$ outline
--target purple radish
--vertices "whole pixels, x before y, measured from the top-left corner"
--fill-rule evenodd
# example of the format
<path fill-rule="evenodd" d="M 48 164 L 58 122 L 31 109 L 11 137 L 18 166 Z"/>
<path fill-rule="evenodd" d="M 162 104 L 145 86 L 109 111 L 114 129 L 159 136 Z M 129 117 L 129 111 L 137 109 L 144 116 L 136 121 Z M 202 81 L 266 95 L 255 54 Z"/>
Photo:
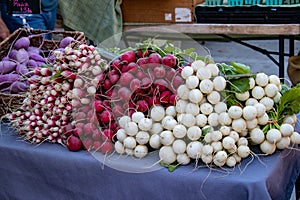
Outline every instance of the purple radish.
<path fill-rule="evenodd" d="M 13 71 L 14 70 L 15 70 L 17 63 L 16 63 L 12 61 L 7 61 L 3 60 L 5 61 L 0 61 L 0 74 L 7 74 Z"/>
<path fill-rule="evenodd" d="M 24 49 L 28 49 L 28 48 L 30 44 L 30 39 L 27 37 L 22 37 L 20 38 L 16 41 L 14 45 L 14 49 L 18 50 L 23 48 Z"/>
<path fill-rule="evenodd" d="M 13 93 L 25 92 L 28 88 L 30 86 L 25 82 L 19 81 L 15 81 L 17 82 L 12 83 L 10 87 L 10 91 Z"/>
<path fill-rule="evenodd" d="M 24 49 L 23 48 L 19 50 L 18 51 L 16 54 L 16 61 L 20 63 L 24 63 L 28 61 L 29 57 L 28 52 Z"/>

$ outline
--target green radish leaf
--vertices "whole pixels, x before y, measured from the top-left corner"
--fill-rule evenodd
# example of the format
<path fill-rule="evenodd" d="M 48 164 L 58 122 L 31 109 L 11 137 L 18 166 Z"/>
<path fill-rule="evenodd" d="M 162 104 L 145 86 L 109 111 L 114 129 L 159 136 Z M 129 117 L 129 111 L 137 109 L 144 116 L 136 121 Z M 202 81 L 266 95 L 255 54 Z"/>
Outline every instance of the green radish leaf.
<path fill-rule="evenodd" d="M 278 115 L 281 116 L 286 115 L 290 115 L 295 114 L 300 112 L 300 85 L 296 85 L 296 86 L 284 92 L 281 97 L 278 106 Z"/>
<path fill-rule="evenodd" d="M 189 55 L 195 52 L 195 49 L 194 48 L 191 48 L 183 50 L 183 53 L 187 55 Z"/>
<path fill-rule="evenodd" d="M 250 66 L 244 65 L 246 64 L 239 63 L 232 61 L 231 64 L 234 69 L 234 71 L 238 74 L 247 74 L 251 73 L 251 71 Z"/>
<path fill-rule="evenodd" d="M 161 162 L 161 165 L 164 167 L 168 168 L 169 173 L 170 172 L 174 172 L 180 165 L 179 163 L 173 164 L 168 164 Z"/>
<path fill-rule="evenodd" d="M 233 92 L 242 93 L 247 91 L 250 90 L 249 78 L 240 78 L 238 79 L 231 79 L 230 82 L 230 90 Z"/>
<path fill-rule="evenodd" d="M 50 80 L 53 80 L 60 77 L 63 70 L 58 70 L 57 73 L 56 73 L 52 76 L 51 76 Z"/>
<path fill-rule="evenodd" d="M 39 67 L 43 68 L 47 68 L 51 70 L 52 71 L 53 71 L 53 67 L 51 65 L 43 64 Z"/>
<path fill-rule="evenodd" d="M 166 53 L 170 53 L 174 52 L 176 48 L 174 46 L 170 45 L 168 45 L 168 46 L 164 48 L 164 50 Z"/>
<path fill-rule="evenodd" d="M 202 135 L 205 136 L 209 131 L 210 133 L 211 128 L 209 127 L 205 128 L 203 128 L 202 131 Z"/>
<path fill-rule="evenodd" d="M 233 75 L 235 74 L 234 69 L 232 66 L 224 63 L 219 63 L 221 64 L 218 64 L 220 70 L 223 75 Z"/>

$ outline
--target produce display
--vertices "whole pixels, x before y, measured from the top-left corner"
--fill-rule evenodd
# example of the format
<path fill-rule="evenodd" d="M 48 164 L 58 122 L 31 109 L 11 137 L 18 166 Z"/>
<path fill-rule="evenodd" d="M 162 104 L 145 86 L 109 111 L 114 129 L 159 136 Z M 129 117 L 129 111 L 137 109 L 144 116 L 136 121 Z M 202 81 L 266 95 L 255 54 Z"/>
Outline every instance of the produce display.
<path fill-rule="evenodd" d="M 172 170 L 181 165 L 192 164 L 222 167 L 234 167 L 245 158 L 255 155 L 253 148 L 259 149 L 261 154 L 269 155 L 278 150 L 297 147 L 300 142 L 300 134 L 293 129 L 297 119 L 295 114 L 300 111 L 300 86 L 288 87 L 275 75 L 268 75 L 262 72 L 252 73 L 250 67 L 240 63 L 215 63 L 209 58 L 197 56 L 192 48 L 183 50 L 169 43 L 159 46 L 150 39 L 128 49 L 120 50 L 117 57 L 111 60 L 105 59 L 97 47 L 82 44 L 76 47 L 68 46 L 69 42 L 52 52 L 51 63 L 37 53 L 30 53 L 28 44 L 20 54 L 24 55 L 24 66 L 32 66 L 35 59 L 34 67 L 28 69 L 26 81 L 26 97 L 21 107 L 7 115 L 13 126 L 24 140 L 37 144 L 44 142 L 60 143 L 72 151 L 84 150 L 101 153 L 106 155 L 115 154 L 134 157 L 140 159 L 146 159 L 149 153 L 158 153 L 160 164 Z M 12 64 L 16 68 L 23 58 L 19 58 Z M 11 62 L 12 57 L 4 61 Z M 0 70 L 8 69 L 0 66 Z M 16 52 L 21 48 L 15 47 Z"/>
<path fill-rule="evenodd" d="M 21 37 L 13 44 L 12 48 L 7 56 L 3 57 L 0 63 L 0 91 L 6 93 L 10 93 L 17 94 L 15 93 L 25 92 L 28 88 L 29 85 L 26 79 L 32 75 L 32 70 L 37 67 L 49 62 L 48 58 L 41 55 L 42 54 L 41 50 L 37 47 L 31 46 L 29 37 Z"/>

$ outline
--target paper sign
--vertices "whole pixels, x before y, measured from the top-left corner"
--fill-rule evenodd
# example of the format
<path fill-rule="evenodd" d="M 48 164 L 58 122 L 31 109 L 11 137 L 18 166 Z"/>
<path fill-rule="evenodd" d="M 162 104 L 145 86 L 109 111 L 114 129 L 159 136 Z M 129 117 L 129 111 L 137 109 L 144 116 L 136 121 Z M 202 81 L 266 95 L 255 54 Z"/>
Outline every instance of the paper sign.
<path fill-rule="evenodd" d="M 191 9 L 187 8 L 175 8 L 175 22 L 191 22 L 192 20 L 192 14 Z"/>
<path fill-rule="evenodd" d="M 41 12 L 41 0 L 7 0 L 7 13 L 10 14 L 40 14 Z"/>

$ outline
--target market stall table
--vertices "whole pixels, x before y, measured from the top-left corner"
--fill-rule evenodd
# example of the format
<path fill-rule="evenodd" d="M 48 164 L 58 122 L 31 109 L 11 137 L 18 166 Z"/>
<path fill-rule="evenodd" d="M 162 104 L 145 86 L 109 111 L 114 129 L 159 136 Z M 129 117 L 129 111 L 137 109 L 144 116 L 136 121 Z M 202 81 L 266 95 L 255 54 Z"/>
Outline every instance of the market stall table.
<path fill-rule="evenodd" d="M 233 41 L 248 47 L 267 56 L 272 61 L 278 66 L 278 71 L 279 77 L 284 77 L 285 73 L 285 65 L 284 60 L 285 56 L 290 56 L 294 55 L 295 43 L 295 38 L 299 38 L 300 34 L 300 24 L 212 24 L 206 23 L 204 24 L 200 23 L 182 24 L 178 23 L 174 24 L 147 24 L 125 23 L 123 27 L 126 36 L 137 36 L 145 34 L 150 34 L 154 32 L 161 31 L 173 31 L 178 33 L 185 34 L 191 37 L 196 40 L 202 40 L 209 39 L 213 35 Z M 267 39 L 276 40 L 278 43 L 278 51 L 273 51 L 260 47 L 251 44 L 245 41 L 247 40 L 252 40 Z M 289 51 L 285 53 L 285 39 L 289 40 Z M 278 56 L 278 61 L 274 56 L 274 55 Z M 167 36 L 171 38 L 170 34 Z"/>
<path fill-rule="evenodd" d="M 165 168 L 145 173 L 127 173 L 113 169 L 102 164 L 86 151 L 74 152 L 69 151 L 61 145 L 46 143 L 39 145 L 31 145 L 23 141 L 15 135 L 13 130 L 9 129 L 2 123 L 0 138 L 0 199 L 82 199 L 182 199 L 229 199 L 235 200 L 245 199 L 282 200 L 290 198 L 296 180 L 299 174 L 300 162 L 300 151 L 286 150 L 270 156 L 261 156 L 260 160 L 255 157 L 251 163 L 251 158 L 244 160 L 241 165 L 232 170 L 226 167 L 227 172 L 202 167 L 195 170 L 193 165 L 181 167 L 171 173 Z"/>

